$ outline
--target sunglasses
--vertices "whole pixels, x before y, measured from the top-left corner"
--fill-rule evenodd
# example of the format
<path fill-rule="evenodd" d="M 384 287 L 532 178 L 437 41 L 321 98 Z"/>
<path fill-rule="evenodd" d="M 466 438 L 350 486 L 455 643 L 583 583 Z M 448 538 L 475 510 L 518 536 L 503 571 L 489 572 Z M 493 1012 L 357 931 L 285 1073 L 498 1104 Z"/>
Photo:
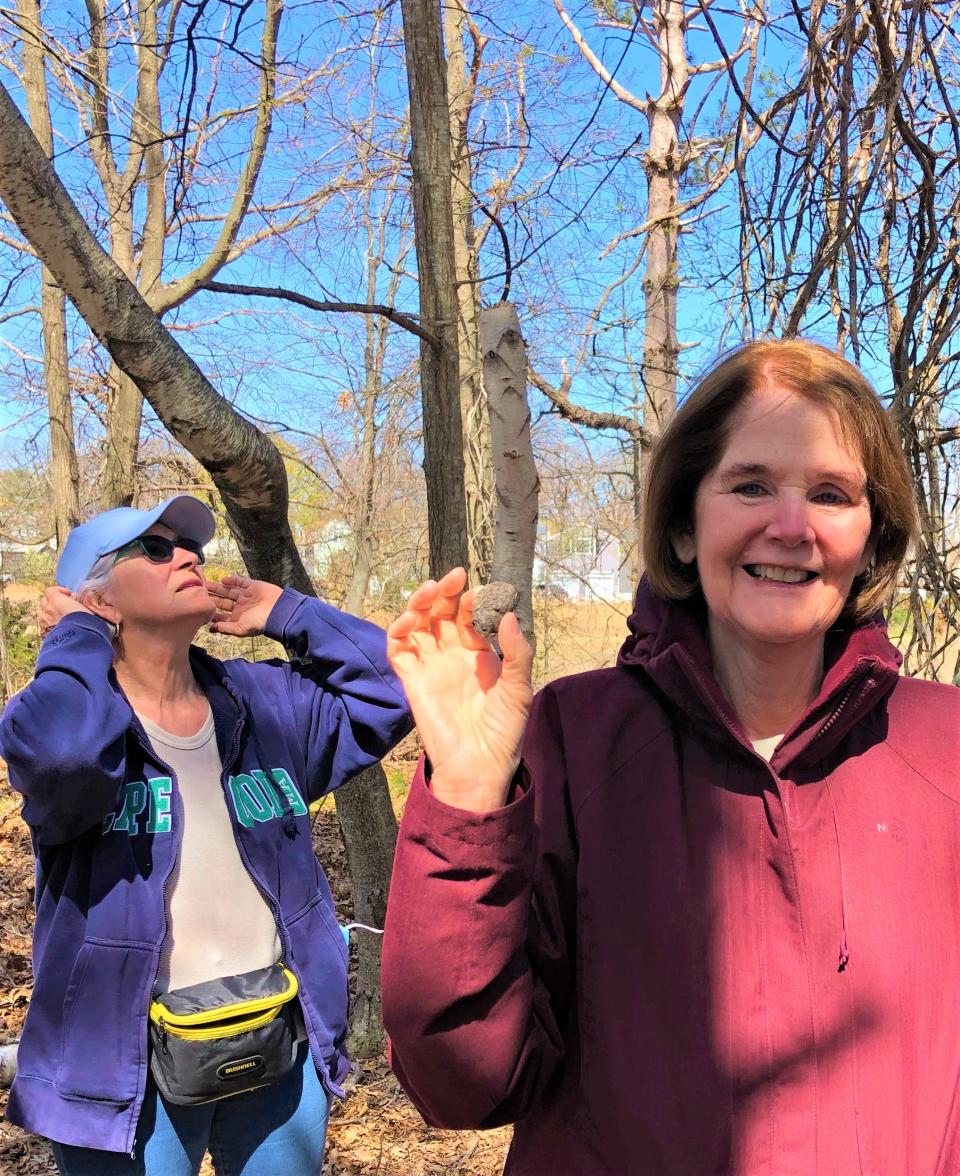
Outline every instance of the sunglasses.
<path fill-rule="evenodd" d="M 153 563 L 161 564 L 169 562 L 173 559 L 175 548 L 179 547 L 195 555 L 199 564 L 203 564 L 205 559 L 203 547 L 194 540 L 181 536 L 171 539 L 163 535 L 147 534 L 137 538 L 117 549 L 111 566 L 125 559 L 135 557 L 140 554 L 144 555 Z"/>

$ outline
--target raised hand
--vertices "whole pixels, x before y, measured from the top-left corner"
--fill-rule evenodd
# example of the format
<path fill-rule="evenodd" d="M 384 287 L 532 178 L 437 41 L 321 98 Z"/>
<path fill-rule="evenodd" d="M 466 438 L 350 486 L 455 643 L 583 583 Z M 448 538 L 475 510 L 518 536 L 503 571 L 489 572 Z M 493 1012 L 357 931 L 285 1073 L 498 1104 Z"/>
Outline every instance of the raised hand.
<path fill-rule="evenodd" d="M 282 593 L 282 588 L 270 583 L 237 576 L 225 576 L 222 581 L 207 583 L 207 589 L 217 609 L 210 624 L 211 631 L 223 634 L 241 637 L 257 636 L 261 634 L 271 611 Z"/>
<path fill-rule="evenodd" d="M 458 567 L 438 581 L 426 581 L 411 595 L 406 610 L 388 629 L 387 655 L 402 682 L 433 769 L 430 788 L 439 799 L 455 807 L 485 812 L 502 806 L 520 758 L 521 743 L 532 700 L 531 674 L 532 652 L 513 613 L 504 615 L 497 634 L 504 661 L 472 627 L 472 591 L 463 592 L 467 574 Z"/>
<path fill-rule="evenodd" d="M 53 586 L 45 590 L 41 599 L 38 612 L 39 626 L 41 637 L 45 637 L 48 632 L 65 616 L 73 612 L 83 612 L 88 614 L 92 611 L 82 604 L 74 593 L 61 586 Z"/>

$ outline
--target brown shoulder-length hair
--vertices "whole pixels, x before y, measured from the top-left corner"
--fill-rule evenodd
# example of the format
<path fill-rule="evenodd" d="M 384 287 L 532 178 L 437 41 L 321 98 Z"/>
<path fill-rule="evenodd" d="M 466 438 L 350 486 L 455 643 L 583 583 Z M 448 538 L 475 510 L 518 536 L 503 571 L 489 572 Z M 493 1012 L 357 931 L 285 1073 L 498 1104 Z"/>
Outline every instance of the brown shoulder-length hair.
<path fill-rule="evenodd" d="M 857 367 L 820 344 L 804 339 L 757 341 L 743 345 L 720 360 L 701 379 L 662 435 L 649 460 L 644 525 L 644 557 L 648 579 L 654 591 L 666 600 L 692 597 L 700 589 L 695 564 L 684 564 L 675 554 L 671 536 L 693 532 L 694 498 L 701 482 L 715 467 L 723 454 L 733 413 L 753 391 L 768 383 L 777 383 L 836 411 L 843 437 L 852 451 L 859 455 L 865 470 L 872 520 L 873 559 L 867 571 L 855 580 L 843 612 L 859 620 L 871 616 L 888 602 L 916 525 L 916 508 L 909 469 L 892 422 L 865 376 Z"/>

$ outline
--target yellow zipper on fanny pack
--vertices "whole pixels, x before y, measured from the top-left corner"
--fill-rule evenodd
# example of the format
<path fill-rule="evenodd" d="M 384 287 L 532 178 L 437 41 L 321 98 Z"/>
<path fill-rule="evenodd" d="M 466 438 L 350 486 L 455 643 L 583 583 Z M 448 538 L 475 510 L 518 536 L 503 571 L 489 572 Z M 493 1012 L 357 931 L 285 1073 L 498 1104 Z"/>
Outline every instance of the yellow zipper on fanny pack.
<path fill-rule="evenodd" d="M 149 1014 L 151 1020 L 162 1025 L 166 1031 L 176 1036 L 205 1039 L 236 1034 L 265 1024 L 276 1016 L 281 1005 L 296 997 L 298 989 L 297 977 L 288 969 L 283 968 L 288 984 L 287 990 L 279 994 L 238 1002 L 215 1009 L 183 1014 L 173 1013 L 159 1001 L 155 1000 L 151 1003 Z M 238 1025 L 233 1024 L 226 1028 L 216 1024 L 228 1019 L 232 1022 L 237 1018 L 247 1018 Z"/>
<path fill-rule="evenodd" d="M 281 1006 L 278 1005 L 257 1016 L 233 1023 L 226 1027 L 217 1023 L 199 1027 L 183 1027 L 172 1024 L 162 1016 L 158 1019 L 158 1025 L 163 1033 L 183 1039 L 200 1041 L 226 1038 L 256 1029 L 268 1023 L 277 1017 Z"/>

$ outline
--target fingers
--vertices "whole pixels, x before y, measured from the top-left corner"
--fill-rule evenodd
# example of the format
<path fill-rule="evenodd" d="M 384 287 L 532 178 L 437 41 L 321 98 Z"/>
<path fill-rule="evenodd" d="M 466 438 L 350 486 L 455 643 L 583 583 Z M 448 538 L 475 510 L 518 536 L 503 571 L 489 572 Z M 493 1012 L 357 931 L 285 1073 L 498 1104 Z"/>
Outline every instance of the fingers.
<path fill-rule="evenodd" d="M 430 579 L 424 582 L 411 594 L 406 609 L 418 615 L 420 627 L 427 628 L 431 615 L 452 619 L 456 614 L 457 600 L 466 583 L 466 571 L 458 567 L 450 571 L 438 581 Z"/>
<path fill-rule="evenodd" d="M 391 642 L 400 643 L 404 641 L 417 623 L 417 614 L 409 609 L 400 614 L 387 628 L 388 652 Z"/>
<path fill-rule="evenodd" d="M 207 583 L 207 591 L 215 600 L 219 604 L 229 602 L 231 605 L 239 596 L 240 589 L 226 585 L 228 580 L 224 579 L 224 581 L 219 582 L 211 581 Z"/>
<path fill-rule="evenodd" d="M 515 685 L 524 684 L 529 688 L 532 674 L 533 650 L 523 635 L 516 613 L 511 612 L 504 615 L 499 625 L 498 639 L 503 656 L 503 666 L 502 673 L 505 680 Z"/>
<path fill-rule="evenodd" d="M 76 611 L 90 611 L 81 603 L 79 595 L 57 584 L 46 589 L 41 599 L 38 615 L 40 634 L 42 638 L 68 613 Z"/>
<path fill-rule="evenodd" d="M 256 582 L 247 577 L 227 575 L 219 581 L 207 581 L 207 591 L 219 602 L 236 602 L 244 595 L 249 599 L 254 599 L 256 595 Z"/>
<path fill-rule="evenodd" d="M 479 650 L 491 650 L 491 644 L 473 628 L 473 620 L 474 589 L 470 589 L 462 594 L 459 601 L 459 605 L 456 617 L 456 625 L 460 638 L 461 644 L 468 649 Z"/>
<path fill-rule="evenodd" d="M 413 668 L 423 655 L 456 645 L 467 644 L 459 635 L 460 626 L 458 619 L 467 572 L 461 567 L 453 569 L 438 580 L 426 580 L 410 595 L 405 611 L 387 628 L 387 653 L 397 672 Z M 468 648 L 477 648 L 471 641 Z"/>
<path fill-rule="evenodd" d="M 428 580 L 423 583 L 411 594 L 405 610 L 388 631 L 397 640 L 405 638 L 409 640 L 414 632 L 433 632 L 435 637 L 440 637 L 439 626 L 444 622 L 452 622 L 456 620 L 460 596 L 466 582 L 466 571 L 462 568 L 454 568 L 438 581 Z"/>

